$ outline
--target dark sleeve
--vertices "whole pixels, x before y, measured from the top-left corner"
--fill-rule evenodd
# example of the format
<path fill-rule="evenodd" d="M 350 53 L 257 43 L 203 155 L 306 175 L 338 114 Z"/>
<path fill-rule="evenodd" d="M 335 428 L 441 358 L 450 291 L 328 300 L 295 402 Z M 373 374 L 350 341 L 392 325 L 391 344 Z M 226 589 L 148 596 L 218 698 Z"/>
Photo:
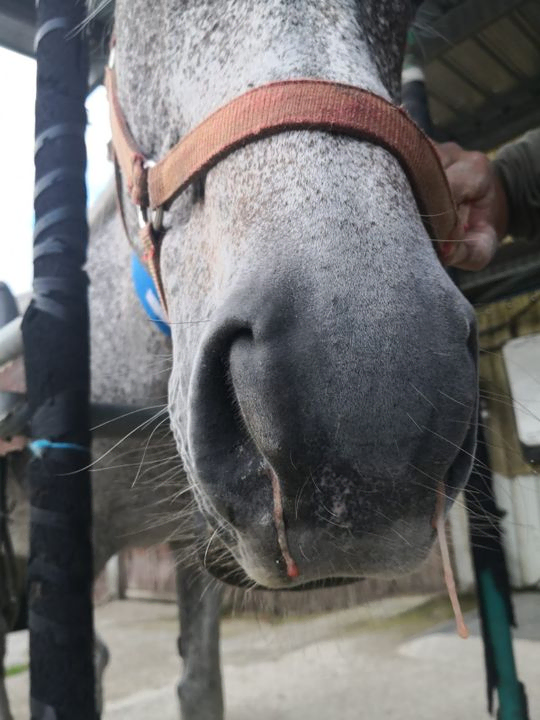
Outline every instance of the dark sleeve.
<path fill-rule="evenodd" d="M 509 223 L 508 230 L 509 234 L 526 239 L 536 238 L 540 239 L 540 128 L 526 134 L 518 141 L 505 146 L 498 152 L 494 161 L 495 169 L 504 186 L 508 198 L 509 214 Z"/>

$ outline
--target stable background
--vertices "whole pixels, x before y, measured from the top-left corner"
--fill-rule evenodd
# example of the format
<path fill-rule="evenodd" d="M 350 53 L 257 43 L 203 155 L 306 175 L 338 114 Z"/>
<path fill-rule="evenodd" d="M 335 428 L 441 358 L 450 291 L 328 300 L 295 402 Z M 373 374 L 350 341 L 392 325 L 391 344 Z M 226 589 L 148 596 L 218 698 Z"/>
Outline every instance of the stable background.
<path fill-rule="evenodd" d="M 515 406 L 540 396 L 540 361 L 540 237 L 527 242 L 516 237 L 505 244 L 490 268 L 478 274 L 458 273 L 457 282 L 477 308 L 481 335 L 481 386 L 487 407 L 485 417 L 497 502 L 505 511 L 505 548 L 514 589 L 540 589 L 540 483 L 536 468 L 528 463 L 516 427 Z M 424 59 L 430 107 L 439 139 L 454 139 L 469 149 L 491 150 L 540 123 L 540 3 L 536 0 L 427 0 L 419 12 L 416 39 Z M 0 118 L 0 155 L 4 169 L 1 189 L 4 225 L 0 245 L 0 279 L 9 282 L 18 294 L 31 289 L 32 188 L 33 176 L 33 67 L 34 0 L 0 0 L 0 47 L 0 78 L 4 112 Z M 114 597 L 174 599 L 174 569 L 167 546 L 151 551 L 132 551 L 112 561 L 96 588 L 96 597 L 102 601 Z M 438 557 L 435 553 L 423 570 L 402 581 L 381 582 L 369 581 L 342 591 L 311 596 L 308 602 L 301 596 L 266 595 L 264 601 L 269 612 L 278 615 L 286 604 L 290 613 L 353 605 L 370 598 L 441 590 L 443 586 Z M 96 92 L 89 97 L 89 200 L 93 202 L 112 171 L 106 155 L 107 111 L 100 83 L 106 52 L 110 13 L 106 8 L 97 14 L 89 28 L 92 50 L 91 83 Z M 474 584 L 468 544 L 466 515 L 459 500 L 450 518 L 455 561 L 461 590 L 470 590 Z M 519 338 L 539 361 L 526 370 L 527 381 L 525 394 L 512 403 L 509 382 L 518 365 L 507 344 Z M 133 604 L 132 632 L 144 622 L 152 626 L 150 615 L 158 606 L 149 606 L 148 617 L 138 604 Z M 172 641 L 176 631 L 173 607 L 166 619 L 176 677 L 177 663 Z M 539 622 L 538 616 L 523 627 L 522 641 L 534 641 Z M 250 599 L 240 599 L 232 593 L 227 604 L 238 614 L 249 608 Z M 527 645 L 523 657 L 529 665 L 538 667 L 536 652 Z M 528 668 L 522 674 L 530 689 L 536 684 Z M 540 436 L 540 422 L 532 410 L 533 432 Z M 105 625 L 114 626 L 114 604 L 110 616 L 103 614 Z M 483 690 L 478 686 L 479 717 L 484 707 Z M 147 633 L 148 647 L 140 636 L 137 647 L 150 648 L 151 635 Z M 241 640 L 250 647 L 255 643 L 249 632 Z M 392 665 L 376 666 L 379 673 L 391 672 Z M 420 652 L 417 645 L 405 652 L 405 658 Z M 113 717 L 133 717 L 126 709 Z M 478 658 L 478 679 L 484 670 Z M 539 713 L 540 702 L 530 704 Z M 464 717 L 455 705 L 455 717 Z M 403 707 L 396 717 L 406 718 Z M 290 717 L 295 716 L 288 698 Z M 355 654 L 361 658 L 360 642 Z M 15 58 L 6 49 L 20 53 Z M 425 677 L 427 666 L 419 668 Z M 415 632 L 426 628 L 420 623 Z M 24 678 L 12 679 L 23 684 Z"/>
<path fill-rule="evenodd" d="M 540 3 L 536 0 L 426 0 L 418 13 L 415 31 L 417 50 L 424 63 L 429 104 L 438 140 L 453 139 L 465 147 L 488 151 L 540 124 Z M 516 360 L 504 360 L 504 344 L 515 337 L 530 338 L 530 353 L 537 353 L 534 335 L 540 332 L 540 305 L 536 300 L 540 285 L 540 238 L 527 241 L 517 238 L 505 244 L 490 267 L 481 273 L 457 273 L 456 281 L 478 309 L 482 345 L 481 384 L 487 405 L 487 427 L 498 503 L 505 511 L 505 543 L 512 583 L 517 589 L 540 586 L 540 483 L 535 469 L 524 460 L 508 383 L 508 362 L 516 372 Z M 0 154 L 4 168 L 11 168 L 0 176 L 4 212 L 0 256 L 0 277 L 18 294 L 30 291 L 31 271 L 33 168 L 33 108 L 35 92 L 34 34 L 35 0 L 0 0 L 0 91 L 6 111 L 0 115 Z M 113 172 L 105 149 L 109 137 L 108 112 L 101 80 L 106 59 L 112 8 L 103 2 L 87 27 L 91 49 L 90 93 L 87 104 L 90 123 L 87 132 L 89 205 L 93 204 Z M 166 546 L 152 551 L 132 551 L 109 564 L 108 577 L 99 580 L 97 596 L 174 598 L 173 562 Z M 339 605 L 401 592 L 441 590 L 439 561 L 436 554 L 422 571 L 400 582 L 368 582 L 343 592 Z M 458 502 L 451 519 L 454 557 L 461 589 L 472 589 L 473 580 L 463 506 Z M 525 397 L 517 398 L 517 404 L 540 397 L 540 375 L 528 370 Z M 531 410 L 533 433 L 540 437 L 540 423 Z M 281 605 L 281 599 L 268 600 L 269 605 Z"/>

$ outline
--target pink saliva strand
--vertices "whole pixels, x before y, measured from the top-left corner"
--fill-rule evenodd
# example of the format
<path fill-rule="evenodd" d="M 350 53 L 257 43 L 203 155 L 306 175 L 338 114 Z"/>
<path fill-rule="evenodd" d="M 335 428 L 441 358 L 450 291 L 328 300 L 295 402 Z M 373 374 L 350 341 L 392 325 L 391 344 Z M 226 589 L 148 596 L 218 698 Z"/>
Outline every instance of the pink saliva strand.
<path fill-rule="evenodd" d="M 281 490 L 279 479 L 273 468 L 269 466 L 268 471 L 271 477 L 274 505 L 274 511 L 273 516 L 277 534 L 278 542 L 283 559 L 286 565 L 287 575 L 291 579 L 299 576 L 299 571 L 297 566 L 289 551 L 288 543 L 283 514 L 283 506 Z"/>
<path fill-rule="evenodd" d="M 469 637 L 469 632 L 464 620 L 456 588 L 454 576 L 447 542 L 444 509 L 444 483 L 441 482 L 438 495 L 436 514 L 433 520 L 433 525 L 437 532 L 443 566 L 444 578 L 450 600 L 456 621 L 457 630 L 460 637 L 465 639 Z"/>

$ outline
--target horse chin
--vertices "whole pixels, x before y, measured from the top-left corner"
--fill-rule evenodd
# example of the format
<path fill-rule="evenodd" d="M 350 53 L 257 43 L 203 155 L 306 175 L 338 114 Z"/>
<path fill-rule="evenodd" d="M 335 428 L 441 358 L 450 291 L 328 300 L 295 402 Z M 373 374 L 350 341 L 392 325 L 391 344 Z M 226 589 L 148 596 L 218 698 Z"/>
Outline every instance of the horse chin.
<path fill-rule="evenodd" d="M 364 507 L 364 518 L 353 517 L 358 513 L 353 499 L 349 497 L 353 510 L 352 515 L 341 498 L 342 526 L 337 522 L 321 521 L 321 515 L 330 505 L 329 499 L 319 507 L 310 503 L 285 517 L 280 533 L 271 496 L 266 496 L 259 505 L 247 504 L 243 512 L 237 504 L 235 514 L 219 518 L 218 504 L 212 503 L 212 513 L 202 508 L 197 514 L 197 531 L 200 562 L 210 574 L 227 584 L 242 588 L 252 588 L 268 590 L 304 590 L 337 586 L 355 582 L 366 577 L 393 578 L 407 574 L 417 569 L 429 555 L 436 535 L 433 522 L 436 512 L 438 494 L 435 482 L 432 492 L 410 492 L 408 514 L 403 516 L 398 508 L 383 522 L 373 522 L 373 518 L 386 499 L 388 488 L 380 493 L 373 491 L 357 507 Z M 472 421 L 464 442 L 440 484 L 445 487 L 446 513 L 468 478 L 475 444 L 476 426 Z M 242 475 L 243 484 L 260 487 L 265 473 L 260 471 L 251 476 Z M 295 569 L 291 572 L 290 560 Z"/>
<path fill-rule="evenodd" d="M 336 304 L 327 296 L 316 301 L 288 267 L 287 284 L 261 280 L 257 288 L 251 279 L 233 292 L 201 333 L 190 371 L 187 392 L 179 392 L 180 382 L 172 385 L 171 421 L 202 512 L 212 528 L 204 554 L 210 553 L 219 538 L 232 556 L 216 574 L 231 574 L 234 584 L 246 583 L 246 577 L 257 585 L 281 590 L 323 580 L 366 577 L 393 577 L 415 570 L 428 554 L 434 539 L 433 525 L 441 484 L 450 502 L 468 479 L 474 446 L 476 419 L 476 331 L 470 309 L 450 289 L 437 306 L 442 308 L 440 322 L 427 315 L 426 289 L 411 286 L 398 297 L 395 289 L 379 303 L 381 314 L 389 306 L 392 353 L 385 349 L 382 327 L 347 298 Z M 430 333 L 429 353 L 422 341 Z"/>
<path fill-rule="evenodd" d="M 218 580 L 228 585 L 243 589 L 274 591 L 282 590 L 289 591 L 297 591 L 312 590 L 336 587 L 350 584 L 361 581 L 363 577 L 338 577 L 328 578 L 307 582 L 300 582 L 296 584 L 277 582 L 271 579 L 269 583 L 258 582 L 248 575 L 240 563 L 236 559 L 232 551 L 223 543 L 218 540 L 212 543 L 212 550 L 208 544 L 213 536 L 209 533 L 204 542 L 199 542 L 199 547 L 204 549 L 199 551 L 199 561 L 206 571 Z"/>
<path fill-rule="evenodd" d="M 222 545 L 218 548 L 215 539 L 216 548 L 213 552 L 199 552 L 199 560 L 207 572 L 225 584 L 244 589 L 252 589 L 272 591 L 301 591 L 336 587 L 354 583 L 366 579 L 363 575 L 350 570 L 342 574 L 333 572 L 327 567 L 313 569 L 301 564 L 298 578 L 289 578 L 284 570 L 266 563 L 259 562 L 245 553 L 240 553 L 237 548 L 233 551 Z M 417 548 L 414 555 L 400 556 L 398 563 L 390 561 L 383 563 L 384 567 L 377 567 L 362 563 L 367 569 L 366 576 L 392 579 L 410 572 L 417 568 L 426 557 L 432 544 L 434 535 L 430 532 L 428 540 L 421 549 Z"/>
<path fill-rule="evenodd" d="M 207 571 L 219 580 L 236 587 L 275 590 L 303 590 L 338 586 L 354 582 L 366 577 L 395 578 L 415 570 L 429 554 L 435 535 L 430 521 L 433 511 L 419 513 L 412 522 L 398 520 L 363 533 L 345 526 L 337 528 L 335 524 L 312 521 L 311 517 L 288 523 L 279 530 L 274 523 L 262 522 L 236 528 L 225 521 L 223 525 L 209 516 L 205 522 L 203 534 L 199 534 L 199 560 Z"/>

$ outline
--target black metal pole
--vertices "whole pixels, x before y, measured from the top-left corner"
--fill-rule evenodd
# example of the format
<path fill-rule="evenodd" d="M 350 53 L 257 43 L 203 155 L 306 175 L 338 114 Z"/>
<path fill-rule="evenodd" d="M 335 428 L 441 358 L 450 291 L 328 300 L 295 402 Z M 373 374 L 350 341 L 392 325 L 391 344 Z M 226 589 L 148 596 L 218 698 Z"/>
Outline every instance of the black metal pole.
<path fill-rule="evenodd" d="M 31 720 L 95 720 L 92 597 L 91 497 L 89 474 L 84 468 L 89 464 L 89 357 L 86 261 L 87 234 L 85 173 L 86 155 L 84 140 L 88 56 L 83 34 L 79 29 L 85 13 L 85 0 L 40 0 L 37 7 L 37 84 L 35 167 L 34 296 L 23 322 L 28 398 L 32 419 L 31 427 L 33 459 L 28 470 L 31 507 L 31 534 L 28 582 L 30 646 Z"/>

